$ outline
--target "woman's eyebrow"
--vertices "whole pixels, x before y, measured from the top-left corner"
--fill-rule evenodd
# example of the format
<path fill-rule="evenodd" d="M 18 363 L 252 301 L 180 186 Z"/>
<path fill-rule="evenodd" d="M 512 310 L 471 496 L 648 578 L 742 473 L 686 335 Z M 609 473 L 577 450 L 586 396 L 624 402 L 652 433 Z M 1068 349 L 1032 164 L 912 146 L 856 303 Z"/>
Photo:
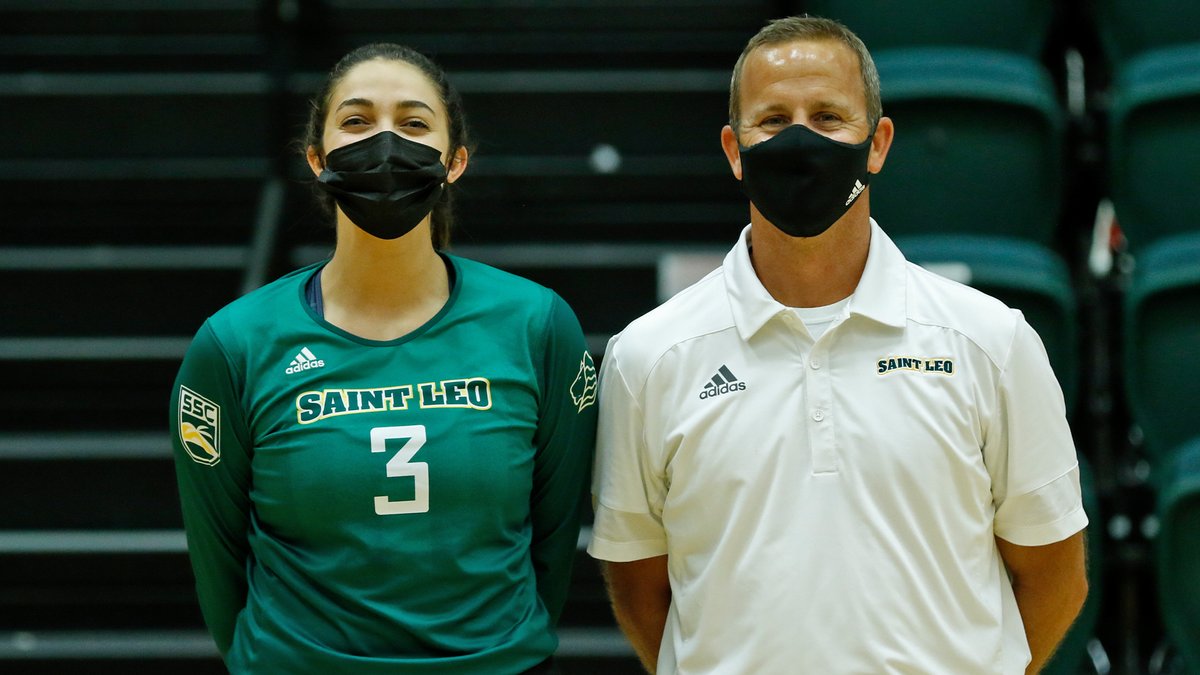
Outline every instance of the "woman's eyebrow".
<path fill-rule="evenodd" d="M 406 100 L 397 103 L 397 109 L 415 108 L 419 108 L 427 110 L 436 116 L 436 111 L 428 104 L 419 100 Z"/>
<path fill-rule="evenodd" d="M 428 104 L 422 101 L 413 99 L 401 101 L 396 104 L 396 109 L 417 108 L 424 109 L 436 115 L 436 111 Z M 345 107 L 359 106 L 366 107 L 373 107 L 374 103 L 371 100 L 359 97 L 343 100 L 335 110 L 335 112 Z"/>
<path fill-rule="evenodd" d="M 369 107 L 373 106 L 373 102 L 364 98 L 351 98 L 343 101 L 339 104 L 335 110 L 335 112 L 345 107 L 356 106 L 360 106 Z"/>

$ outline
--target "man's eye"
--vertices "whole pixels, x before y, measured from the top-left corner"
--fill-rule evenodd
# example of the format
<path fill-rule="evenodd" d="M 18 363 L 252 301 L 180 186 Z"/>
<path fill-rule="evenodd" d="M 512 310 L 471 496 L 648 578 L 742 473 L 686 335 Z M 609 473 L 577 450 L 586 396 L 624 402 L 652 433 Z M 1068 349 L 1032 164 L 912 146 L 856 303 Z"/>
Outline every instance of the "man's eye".
<path fill-rule="evenodd" d="M 781 116 L 772 116 L 763 120 L 761 123 L 762 126 L 776 126 L 786 124 L 788 123 L 787 119 Z"/>

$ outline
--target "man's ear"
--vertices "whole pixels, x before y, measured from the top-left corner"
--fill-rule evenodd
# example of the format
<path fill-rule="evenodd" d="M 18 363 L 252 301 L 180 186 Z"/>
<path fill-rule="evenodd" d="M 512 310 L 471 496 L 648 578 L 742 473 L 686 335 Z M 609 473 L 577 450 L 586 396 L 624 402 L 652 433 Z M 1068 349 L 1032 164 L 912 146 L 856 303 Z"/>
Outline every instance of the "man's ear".
<path fill-rule="evenodd" d="M 883 167 L 894 136 L 894 125 L 891 119 L 887 117 L 881 117 L 878 123 L 872 141 L 871 148 L 868 158 L 868 171 L 873 174 L 879 173 Z"/>
<path fill-rule="evenodd" d="M 721 132 L 721 144 L 734 177 L 740 181 L 742 178 L 742 169 L 740 157 L 740 147 L 735 133 L 730 125 L 725 125 Z"/>

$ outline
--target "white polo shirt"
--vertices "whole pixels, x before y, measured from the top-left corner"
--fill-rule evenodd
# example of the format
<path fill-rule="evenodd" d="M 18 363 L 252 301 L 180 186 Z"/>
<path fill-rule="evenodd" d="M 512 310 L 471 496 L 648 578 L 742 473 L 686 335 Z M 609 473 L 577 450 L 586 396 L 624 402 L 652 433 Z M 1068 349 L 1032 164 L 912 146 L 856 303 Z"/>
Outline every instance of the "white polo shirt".
<path fill-rule="evenodd" d="M 629 561 L 666 554 L 673 595 L 659 661 L 659 673 L 771 675 L 917 673 L 1022 674 L 1030 657 L 1014 595 L 993 537 L 1024 546 L 1058 542 L 1085 527 L 1075 451 L 1065 417 L 1063 398 L 1039 338 L 1020 314 L 990 297 L 910 264 L 873 220 L 867 268 L 845 311 L 814 341 L 795 312 L 772 299 L 751 268 L 747 227 L 721 268 L 636 321 L 611 340 L 603 362 L 595 480 L 596 516 L 589 553 L 602 560 Z"/>

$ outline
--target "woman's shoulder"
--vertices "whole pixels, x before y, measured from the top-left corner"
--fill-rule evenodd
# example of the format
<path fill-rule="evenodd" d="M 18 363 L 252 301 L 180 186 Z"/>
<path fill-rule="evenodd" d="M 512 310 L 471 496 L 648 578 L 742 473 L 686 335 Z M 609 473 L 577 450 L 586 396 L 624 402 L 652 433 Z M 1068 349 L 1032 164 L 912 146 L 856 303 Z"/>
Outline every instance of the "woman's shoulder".
<path fill-rule="evenodd" d="M 527 304 L 532 302 L 544 304 L 557 297 L 554 291 L 532 280 L 478 261 L 451 254 L 446 254 L 454 263 L 456 271 L 461 277 L 460 281 L 464 295 L 485 297 L 489 302 L 501 303 L 514 302 Z"/>
<path fill-rule="evenodd" d="M 243 295 L 221 308 L 210 317 L 209 323 L 216 332 L 251 332 L 261 327 L 276 326 L 290 314 L 300 313 L 302 304 L 301 297 L 303 285 L 315 268 L 321 265 L 324 261 L 293 271 Z"/>

